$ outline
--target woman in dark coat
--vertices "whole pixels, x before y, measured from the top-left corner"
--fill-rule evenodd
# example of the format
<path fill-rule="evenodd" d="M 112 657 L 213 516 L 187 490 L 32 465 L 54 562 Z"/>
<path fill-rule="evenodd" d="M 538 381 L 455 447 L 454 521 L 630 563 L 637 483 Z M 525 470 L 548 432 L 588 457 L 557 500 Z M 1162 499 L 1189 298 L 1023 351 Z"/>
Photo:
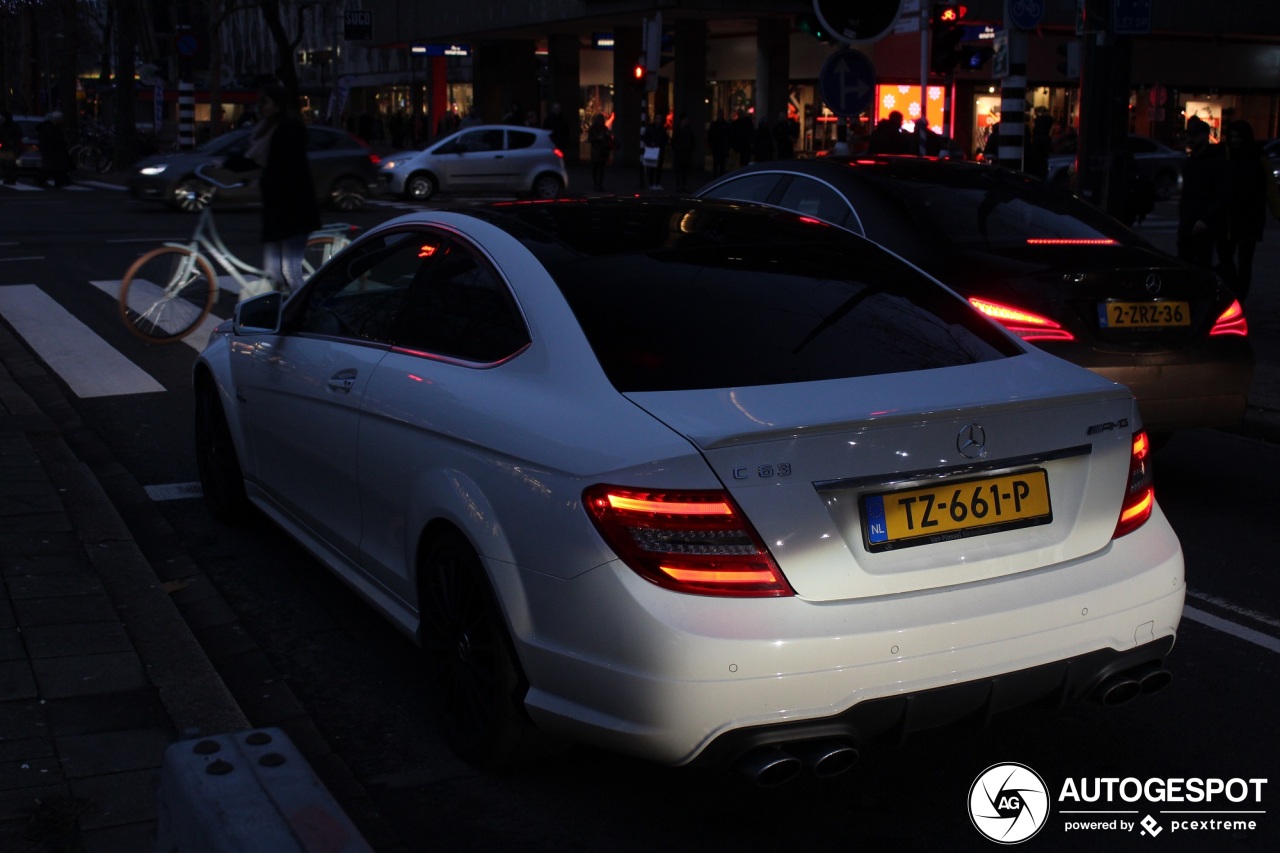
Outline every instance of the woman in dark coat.
<path fill-rule="evenodd" d="M 307 154 L 307 129 L 293 104 L 293 99 L 283 86 L 273 85 L 262 90 L 258 108 L 259 120 L 250 136 L 250 146 L 244 156 L 263 168 L 259 179 L 263 208 L 262 238 L 264 254 L 264 269 L 277 288 L 289 294 L 305 283 L 302 265 L 308 236 L 322 226 Z"/>

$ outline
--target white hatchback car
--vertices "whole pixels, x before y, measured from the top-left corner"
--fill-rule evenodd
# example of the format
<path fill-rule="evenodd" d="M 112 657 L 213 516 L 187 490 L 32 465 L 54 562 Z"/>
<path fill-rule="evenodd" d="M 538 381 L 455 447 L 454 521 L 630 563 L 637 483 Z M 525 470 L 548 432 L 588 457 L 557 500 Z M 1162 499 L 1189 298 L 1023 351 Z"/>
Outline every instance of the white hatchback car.
<path fill-rule="evenodd" d="M 423 202 L 439 192 L 499 192 L 528 194 L 542 199 L 559 197 L 568 184 L 563 153 L 552 143 L 550 131 L 520 126 L 480 125 L 459 130 L 419 151 L 400 152 L 382 161 L 381 171 L 388 193 Z"/>
<path fill-rule="evenodd" d="M 849 768 L 864 740 L 1045 700 L 1062 702 L 1093 694 L 1113 703 L 1162 687 L 1185 593 L 1181 546 L 1154 499 L 1147 441 L 1129 390 L 1016 340 L 929 276 L 870 242 L 793 213 L 735 202 L 634 198 L 512 203 L 405 215 L 371 230 L 334 258 L 285 304 L 277 293 L 242 302 L 194 366 L 199 469 L 207 503 L 218 517 L 232 518 L 254 504 L 424 649 L 444 735 L 459 755 L 482 766 L 510 760 L 546 731 L 672 765 L 731 762 L 767 785 L 809 768 L 821 776 Z"/>

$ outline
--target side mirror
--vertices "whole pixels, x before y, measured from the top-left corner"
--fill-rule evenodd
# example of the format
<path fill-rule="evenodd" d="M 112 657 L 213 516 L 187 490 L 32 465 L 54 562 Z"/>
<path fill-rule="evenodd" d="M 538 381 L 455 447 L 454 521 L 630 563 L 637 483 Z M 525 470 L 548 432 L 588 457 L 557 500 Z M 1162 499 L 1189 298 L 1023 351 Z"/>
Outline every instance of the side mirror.
<path fill-rule="evenodd" d="M 276 290 L 246 300 L 237 304 L 234 311 L 233 330 L 236 335 L 255 334 L 271 334 L 278 333 L 281 325 L 284 295 Z"/>

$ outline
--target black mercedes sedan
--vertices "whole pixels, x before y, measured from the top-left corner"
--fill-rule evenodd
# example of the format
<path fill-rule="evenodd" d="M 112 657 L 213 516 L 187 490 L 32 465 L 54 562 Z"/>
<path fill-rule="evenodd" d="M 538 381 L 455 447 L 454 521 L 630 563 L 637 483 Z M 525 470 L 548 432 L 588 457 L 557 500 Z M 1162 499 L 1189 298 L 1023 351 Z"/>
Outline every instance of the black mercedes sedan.
<path fill-rule="evenodd" d="M 1148 430 L 1165 434 L 1182 428 L 1238 425 L 1245 412 L 1254 366 L 1246 319 L 1239 301 L 1215 273 L 1193 267 L 1161 251 L 1098 209 L 1050 184 L 1019 173 L 980 164 L 915 157 L 885 156 L 761 162 L 732 172 L 702 189 L 699 196 L 763 203 L 795 211 L 866 236 L 918 266 L 966 297 L 975 307 L 1030 343 L 1132 388 Z"/>

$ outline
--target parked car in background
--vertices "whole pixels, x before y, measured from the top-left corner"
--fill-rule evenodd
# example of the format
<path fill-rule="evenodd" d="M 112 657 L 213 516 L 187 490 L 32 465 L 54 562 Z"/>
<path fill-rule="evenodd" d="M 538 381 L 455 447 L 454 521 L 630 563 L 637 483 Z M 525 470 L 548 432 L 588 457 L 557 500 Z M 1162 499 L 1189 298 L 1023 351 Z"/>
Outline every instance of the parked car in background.
<path fill-rule="evenodd" d="M 563 153 L 552 143 L 550 131 L 526 127 L 498 125 L 483 125 L 461 129 L 419 151 L 405 151 L 386 157 L 381 168 L 386 190 L 392 194 L 423 202 L 439 192 L 496 192 L 526 194 L 539 198 L 555 198 L 563 192 L 568 182 Z"/>
<path fill-rule="evenodd" d="M 44 119 L 38 116 L 14 115 L 14 121 L 21 128 L 24 149 L 19 153 L 17 160 L 17 167 L 20 173 L 33 174 L 40 172 L 41 161 L 39 153 L 38 127 Z"/>
<path fill-rule="evenodd" d="M 766 786 L 803 771 L 826 777 L 851 768 L 865 742 L 1038 702 L 1123 701 L 1162 687 L 1186 592 L 1182 551 L 1153 494 L 1149 440 L 1129 390 L 1020 342 L 910 263 L 841 229 L 776 208 L 684 198 L 530 200 L 413 213 L 376 226 L 336 256 L 286 302 L 278 292 L 240 303 L 195 361 L 197 461 L 207 506 L 224 519 L 256 506 L 422 648 L 429 690 L 445 739 L 462 758 L 484 767 L 519 758 L 547 732 L 670 765 L 731 764 Z"/>
<path fill-rule="evenodd" d="M 1182 189 L 1182 165 L 1187 157 L 1186 153 L 1144 136 L 1130 134 L 1127 139 L 1129 153 L 1133 156 L 1139 175 L 1149 181 L 1157 199 L 1165 200 L 1171 198 Z M 1058 154 L 1050 156 L 1048 181 L 1064 187 L 1072 185 L 1075 168 L 1075 154 Z"/>
<path fill-rule="evenodd" d="M 759 163 L 733 172 L 699 191 L 703 197 L 763 202 L 816 217 L 872 239 L 931 273 L 1016 334 L 1047 351 L 1129 386 L 1139 401 L 1147 428 L 1162 434 L 1187 427 L 1236 425 L 1243 419 L 1255 361 L 1242 307 L 1217 274 L 1190 266 L 1162 252 L 1104 213 L 1063 191 L 1022 174 L 988 166 L 915 157 L 892 157 L 837 160 L 829 157 L 821 160 Z"/>
<path fill-rule="evenodd" d="M 162 202 L 176 209 L 194 211 L 202 208 L 210 186 L 194 173 L 200 165 L 219 164 L 235 154 L 243 155 L 248 148 L 252 128 L 242 128 L 215 138 L 188 152 L 153 156 L 142 159 L 132 167 L 128 185 L 134 197 Z M 309 125 L 307 129 L 307 154 L 318 200 L 341 210 L 358 210 L 377 188 L 379 158 L 365 142 L 341 129 L 320 125 Z M 261 196 L 255 181 L 227 172 L 228 183 L 243 182 L 243 186 L 233 189 L 219 189 L 216 197 L 218 205 L 239 205 L 258 202 Z"/>

